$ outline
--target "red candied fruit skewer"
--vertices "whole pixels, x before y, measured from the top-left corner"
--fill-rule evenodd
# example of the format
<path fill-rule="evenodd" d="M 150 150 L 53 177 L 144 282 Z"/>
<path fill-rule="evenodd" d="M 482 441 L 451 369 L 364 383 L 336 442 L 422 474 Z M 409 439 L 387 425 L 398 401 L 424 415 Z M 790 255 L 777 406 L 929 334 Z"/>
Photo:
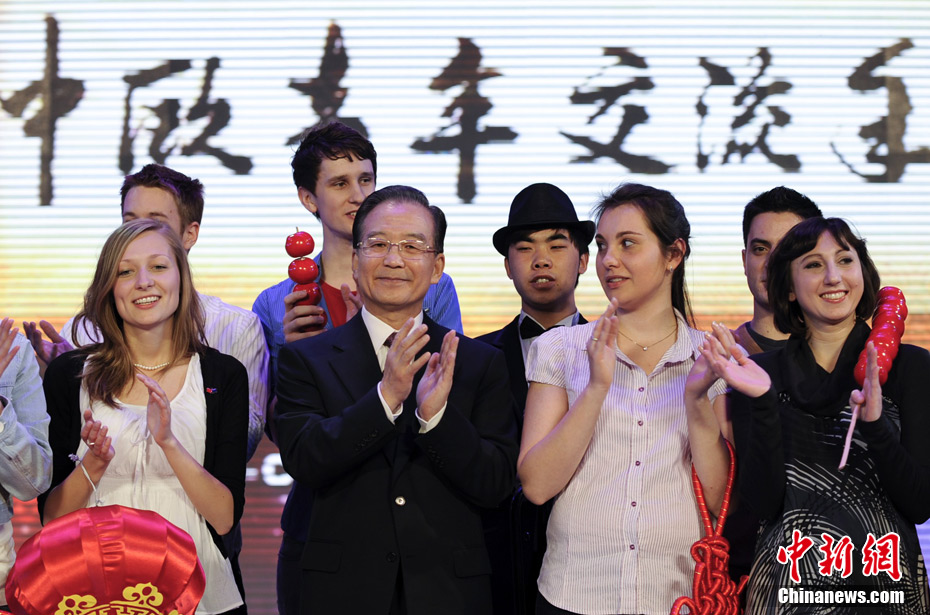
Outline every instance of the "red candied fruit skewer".
<path fill-rule="evenodd" d="M 880 384 L 884 385 L 897 354 L 905 328 L 905 320 L 908 313 L 904 293 L 898 288 L 889 286 L 881 289 L 878 294 L 878 303 L 873 318 L 872 329 L 865 346 L 861 352 L 854 370 L 854 375 L 861 388 L 865 380 L 868 350 L 868 343 L 872 342 L 876 349 Z M 845 441 L 839 469 L 843 469 L 846 464 L 851 444 L 852 437 L 859 412 L 859 406 L 855 406 L 853 410 Z"/>

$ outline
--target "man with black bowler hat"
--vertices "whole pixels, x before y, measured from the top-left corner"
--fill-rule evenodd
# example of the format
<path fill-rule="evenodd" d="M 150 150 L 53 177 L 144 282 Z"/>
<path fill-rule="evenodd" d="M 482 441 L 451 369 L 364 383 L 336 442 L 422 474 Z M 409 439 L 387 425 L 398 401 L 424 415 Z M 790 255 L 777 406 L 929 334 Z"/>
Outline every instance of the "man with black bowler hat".
<path fill-rule="evenodd" d="M 573 203 L 561 189 L 548 183 L 536 183 L 521 190 L 512 201 L 507 225 L 495 232 L 492 239 L 495 249 L 504 256 L 504 268 L 521 298 L 521 312 L 506 327 L 476 338 L 504 351 L 510 378 L 510 384 L 518 414 L 516 418 L 521 429 L 528 388 L 525 373 L 525 360 L 532 342 L 547 329 L 558 326 L 570 326 L 587 322 L 576 308 L 574 293 L 581 274 L 585 272 L 589 258 L 588 247 L 597 229 L 592 221 L 579 221 Z M 484 515 L 486 538 L 492 561 L 492 586 L 495 615 L 533 613 L 537 591 L 536 580 L 545 546 L 545 530 L 551 503 L 537 508 L 518 494 L 514 500 L 512 511 L 509 503 Z"/>

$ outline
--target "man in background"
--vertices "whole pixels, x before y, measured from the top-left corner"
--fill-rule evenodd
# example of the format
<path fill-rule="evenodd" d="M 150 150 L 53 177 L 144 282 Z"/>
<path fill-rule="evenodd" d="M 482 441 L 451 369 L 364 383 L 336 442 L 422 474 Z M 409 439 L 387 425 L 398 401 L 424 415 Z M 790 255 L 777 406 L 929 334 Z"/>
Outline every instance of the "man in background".
<path fill-rule="evenodd" d="M 784 347 L 789 336 L 775 327 L 772 308 L 769 303 L 766 285 L 766 269 L 769 256 L 787 232 L 797 224 L 805 219 L 822 216 L 820 209 L 810 198 L 790 188 L 780 186 L 757 195 L 744 208 L 743 225 L 744 248 L 742 252 L 742 262 L 749 289 L 753 298 L 753 315 L 751 320 L 741 324 L 733 333 L 737 341 L 750 355 Z M 758 521 L 745 507 L 737 507 L 728 518 L 723 533 L 730 543 L 730 575 L 737 583 L 741 577 L 750 573 Z"/>
<path fill-rule="evenodd" d="M 753 300 L 753 316 L 751 320 L 741 325 L 734 333 L 737 340 L 750 354 L 777 349 L 785 345 L 788 335 L 775 327 L 772 309 L 769 303 L 766 287 L 766 266 L 771 252 L 788 231 L 801 221 L 813 217 L 822 217 L 821 211 L 811 199 L 792 189 L 780 186 L 757 195 L 744 208 L 743 225 L 744 248 L 742 252 L 743 268 Z"/>
<path fill-rule="evenodd" d="M 168 167 L 153 163 L 145 166 L 137 173 L 126 176 L 120 190 L 122 223 L 139 218 L 149 218 L 164 222 L 177 233 L 188 253 L 198 240 L 204 205 L 203 186 L 200 181 Z M 197 293 L 205 318 L 205 337 L 208 345 L 239 360 L 246 368 L 249 380 L 249 418 L 248 459 L 252 456 L 262 438 L 268 394 L 268 352 L 258 317 L 249 311 L 226 303 L 217 297 Z M 24 323 L 24 329 L 34 348 L 42 370 L 55 357 L 73 348 L 72 343 L 81 346 L 96 342 L 98 333 L 80 328 L 72 332 L 73 318 L 65 324 L 60 335 L 47 321 L 40 322 L 41 332 L 33 322 Z M 43 330 L 51 341 L 42 340 Z"/>

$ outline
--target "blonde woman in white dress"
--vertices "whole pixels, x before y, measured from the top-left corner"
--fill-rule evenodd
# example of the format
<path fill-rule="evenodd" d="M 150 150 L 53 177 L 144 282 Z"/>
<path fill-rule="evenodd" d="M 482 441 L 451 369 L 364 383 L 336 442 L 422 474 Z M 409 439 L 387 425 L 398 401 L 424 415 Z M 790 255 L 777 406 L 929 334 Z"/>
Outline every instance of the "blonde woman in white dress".
<path fill-rule="evenodd" d="M 248 419 L 247 375 L 243 366 L 235 359 L 203 345 L 203 316 L 192 284 L 186 253 L 174 231 L 159 221 L 144 219 L 128 222 L 112 233 L 103 247 L 92 284 L 85 295 L 84 308 L 77 318 L 101 331 L 103 341 L 63 355 L 49 364 L 44 383 L 49 414 L 53 465 L 52 487 L 38 501 L 44 523 L 85 506 L 118 504 L 157 512 L 193 536 L 206 576 L 206 591 L 197 611 L 199 615 L 246 612 L 237 572 L 227 557 L 223 538 L 237 525 L 243 509 Z"/>

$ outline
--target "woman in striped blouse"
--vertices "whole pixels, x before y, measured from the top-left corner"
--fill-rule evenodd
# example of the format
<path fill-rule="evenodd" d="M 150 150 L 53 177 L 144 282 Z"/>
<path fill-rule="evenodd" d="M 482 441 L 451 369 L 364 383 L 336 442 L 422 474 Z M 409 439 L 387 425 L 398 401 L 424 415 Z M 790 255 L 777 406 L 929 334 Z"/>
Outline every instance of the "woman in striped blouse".
<path fill-rule="evenodd" d="M 541 336 L 530 350 L 526 375 L 530 383 L 518 469 L 526 497 L 537 505 L 556 497 L 547 532 L 548 547 L 540 575 L 537 614 L 668 613 L 675 598 L 689 593 L 694 565 L 688 549 L 702 535 L 702 525 L 691 483 L 687 424 L 683 399 L 684 386 L 704 335 L 691 327 L 691 309 L 685 285 L 685 261 L 690 252 L 690 226 L 678 201 L 667 191 L 636 184 L 624 184 L 597 205 L 596 269 L 610 304 L 596 323 L 554 329 Z"/>

